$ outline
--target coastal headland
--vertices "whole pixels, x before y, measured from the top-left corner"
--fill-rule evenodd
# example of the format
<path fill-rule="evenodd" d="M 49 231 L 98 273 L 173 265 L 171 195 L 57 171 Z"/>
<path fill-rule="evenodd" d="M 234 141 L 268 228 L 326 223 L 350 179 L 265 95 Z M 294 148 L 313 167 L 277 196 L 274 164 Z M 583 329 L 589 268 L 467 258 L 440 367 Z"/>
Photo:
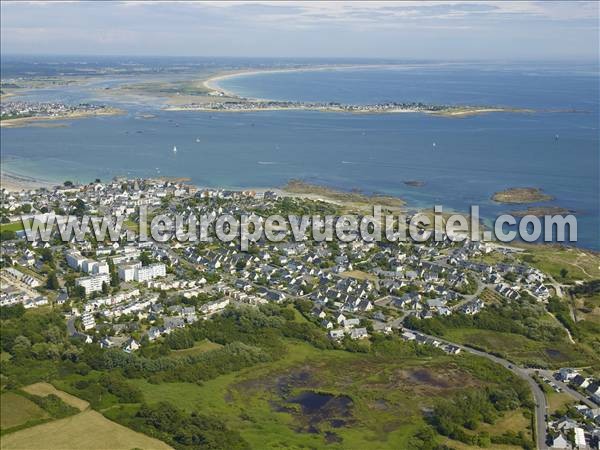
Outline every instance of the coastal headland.
<path fill-rule="evenodd" d="M 121 109 L 112 107 L 104 107 L 104 108 L 92 110 L 73 111 L 52 115 L 43 114 L 39 115 L 6 119 L 0 120 L 0 127 L 13 128 L 29 126 L 46 126 L 50 127 L 55 126 L 62 126 L 60 125 L 52 125 L 45 123 L 48 121 L 71 120 L 102 116 L 111 116 L 125 114 L 125 111 Z"/>

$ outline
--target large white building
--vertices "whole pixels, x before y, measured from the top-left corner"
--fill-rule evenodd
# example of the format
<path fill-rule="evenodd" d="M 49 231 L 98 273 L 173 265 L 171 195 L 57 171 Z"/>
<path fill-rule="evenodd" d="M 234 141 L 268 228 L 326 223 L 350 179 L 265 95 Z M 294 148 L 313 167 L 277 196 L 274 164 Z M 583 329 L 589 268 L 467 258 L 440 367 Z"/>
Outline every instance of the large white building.
<path fill-rule="evenodd" d="M 83 257 L 80 252 L 73 250 L 67 252 L 65 256 L 68 265 L 75 270 L 80 270 L 86 273 L 94 275 L 99 274 L 109 274 L 109 267 L 107 261 L 97 261 Z"/>
<path fill-rule="evenodd" d="M 166 266 L 161 263 L 156 263 L 148 266 L 138 267 L 135 269 L 134 278 L 135 281 L 142 282 L 148 281 L 158 277 L 162 277 L 166 275 Z"/>
<path fill-rule="evenodd" d="M 94 317 L 92 313 L 86 313 L 82 315 L 82 323 L 83 327 L 86 331 L 90 329 L 95 328 L 96 324 Z"/>
<path fill-rule="evenodd" d="M 82 266 L 84 262 L 88 259 L 84 257 L 77 251 L 72 250 L 65 253 L 67 254 L 65 255 L 67 263 L 72 269 L 77 270 L 82 270 Z"/>
<path fill-rule="evenodd" d="M 110 284 L 110 276 L 107 274 L 99 274 L 80 278 L 76 280 L 76 285 L 84 288 L 86 296 L 90 294 L 90 293 L 102 291 L 102 287 L 103 283 Z"/>
<path fill-rule="evenodd" d="M 141 262 L 134 262 L 136 263 L 124 264 L 119 265 L 118 270 L 118 275 L 121 280 L 128 282 L 134 280 L 135 275 L 137 269 L 141 267 Z"/>
<path fill-rule="evenodd" d="M 96 274 L 109 274 L 109 267 L 107 262 L 103 261 L 99 262 L 92 260 L 85 260 L 82 266 L 84 272 L 95 275 Z"/>

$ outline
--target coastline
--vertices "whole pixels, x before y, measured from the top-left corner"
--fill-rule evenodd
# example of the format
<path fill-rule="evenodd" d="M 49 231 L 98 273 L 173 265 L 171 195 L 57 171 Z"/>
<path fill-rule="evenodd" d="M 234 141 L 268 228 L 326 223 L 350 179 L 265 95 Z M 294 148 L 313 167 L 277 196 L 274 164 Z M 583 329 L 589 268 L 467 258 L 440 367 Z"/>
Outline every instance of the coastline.
<path fill-rule="evenodd" d="M 305 183 L 300 180 L 290 180 L 285 186 L 271 187 L 208 186 L 196 184 L 186 177 L 175 177 L 162 176 L 148 178 L 156 180 L 179 182 L 193 186 L 200 190 L 205 189 L 220 189 L 260 193 L 273 192 L 282 197 L 295 198 L 326 202 L 342 208 L 345 213 L 361 211 L 370 212 L 373 205 L 378 204 L 389 212 L 398 213 L 421 213 L 427 215 L 431 214 L 430 209 L 418 206 L 412 206 L 400 197 L 380 194 L 366 194 L 356 191 L 348 191 Z M 0 189 L 10 192 L 28 191 L 43 188 L 49 189 L 61 185 L 61 181 L 51 181 L 12 171 L 0 170 Z M 587 252 L 594 255 L 600 255 L 600 251 L 586 246 L 575 246 L 553 242 L 524 243 L 519 241 L 505 244 L 492 241 L 491 244 L 506 247 L 510 246 L 521 250 L 525 249 L 546 248 L 574 249 L 581 252 Z M 568 213 L 574 215 L 575 211 L 552 207 L 546 211 L 527 210 L 511 212 L 521 218 L 525 213 L 537 215 L 542 213 L 561 214 Z M 450 214 L 462 213 L 458 210 L 446 210 L 442 216 L 446 219 Z M 480 226 L 482 231 L 488 227 L 482 223 Z"/>
<path fill-rule="evenodd" d="M 342 105 L 311 106 L 302 102 L 283 101 L 254 97 L 243 97 L 239 94 L 222 87 L 218 82 L 223 80 L 243 76 L 276 73 L 329 71 L 351 69 L 388 68 L 414 67 L 414 65 L 384 64 L 371 64 L 367 65 L 333 65 L 298 67 L 292 68 L 242 69 L 217 73 L 202 81 L 202 86 L 210 92 L 201 102 L 188 104 L 172 104 L 162 109 L 166 111 L 226 112 L 242 113 L 247 112 L 278 111 L 315 111 L 333 113 L 374 114 L 421 113 L 440 117 L 459 118 L 491 113 L 535 113 L 533 109 L 491 106 L 458 106 L 448 105 L 441 109 L 393 108 L 383 110 L 363 111 L 359 110 L 355 111 L 344 109 Z M 291 103 L 288 105 L 263 105 L 259 103 Z M 218 108 L 219 103 L 227 104 L 228 108 Z M 232 107 L 230 103 L 239 103 L 238 107 Z"/>
<path fill-rule="evenodd" d="M 41 188 L 50 188 L 60 183 L 33 177 L 25 174 L 18 173 L 11 171 L 3 170 L 0 171 L 0 188 L 10 192 L 15 192 L 38 189 Z"/>
<path fill-rule="evenodd" d="M 281 68 L 249 69 L 241 69 L 229 71 L 218 72 L 203 81 L 202 84 L 205 88 L 214 92 L 222 92 L 227 97 L 243 99 L 240 95 L 219 86 L 218 82 L 225 79 L 234 78 L 239 76 L 294 72 L 308 72 L 329 71 L 355 69 L 370 69 L 385 68 L 389 69 L 394 68 L 398 69 L 405 68 L 405 69 L 423 66 L 423 64 L 391 64 L 364 64 L 314 65 L 297 67 Z M 245 100 L 264 101 L 269 101 L 270 99 L 252 98 L 244 98 Z M 443 66 L 454 65 L 450 62 L 448 63 L 438 63 L 437 66 Z"/>
<path fill-rule="evenodd" d="M 231 71 L 226 71 L 218 73 L 210 77 L 203 81 L 202 85 L 206 88 L 214 92 L 222 92 L 225 96 L 235 98 L 243 98 L 238 94 L 227 90 L 218 85 L 218 81 L 233 78 L 240 76 L 267 74 L 274 73 L 326 71 L 326 70 L 349 69 L 388 67 L 404 67 L 401 65 L 358 65 L 335 65 L 313 66 L 285 68 L 249 69 L 242 69 Z M 262 101 L 269 99 L 251 98 L 245 98 L 248 100 Z"/>
<path fill-rule="evenodd" d="M 219 81 L 236 77 L 275 73 L 331 71 L 349 69 L 389 68 L 414 67 L 414 65 L 388 64 L 369 64 L 367 65 L 332 65 L 299 67 L 295 68 L 243 69 L 218 73 L 208 78 L 202 82 L 202 86 L 211 92 L 207 96 L 214 98 L 221 98 L 234 99 L 240 103 L 269 102 L 274 100 L 254 97 L 243 97 L 238 94 L 219 85 Z M 483 114 L 503 112 L 514 113 L 534 113 L 535 110 L 526 108 L 483 106 L 449 106 L 448 108 L 434 111 L 410 109 L 392 109 L 384 111 L 374 111 L 370 112 L 358 111 L 351 112 L 357 114 L 415 113 L 421 113 L 444 117 L 459 118 Z M 280 107 L 276 106 L 250 109 L 231 109 L 222 112 L 249 112 L 295 110 L 316 111 L 338 113 L 347 111 L 333 107 L 321 108 L 297 106 Z M 179 105 L 174 105 L 164 108 L 165 111 L 187 111 L 214 112 L 215 108 L 209 106 L 210 102 L 204 102 L 193 106 Z"/>
<path fill-rule="evenodd" d="M 265 106 L 257 105 L 253 108 L 254 103 L 260 100 L 253 100 L 241 99 L 239 108 L 222 109 L 208 103 L 200 103 L 192 105 L 169 106 L 162 109 L 165 111 L 184 111 L 207 112 L 232 113 L 248 113 L 274 111 L 312 111 L 328 113 L 341 113 L 362 115 L 416 113 L 442 117 L 459 118 L 490 113 L 530 113 L 535 111 L 529 109 L 481 107 L 449 107 L 437 110 L 409 108 L 393 108 L 382 110 L 349 110 L 342 107 L 330 106 L 313 106 L 298 104 L 294 104 L 287 106 Z"/>
<path fill-rule="evenodd" d="M 89 111 L 75 112 L 67 114 L 55 116 L 38 116 L 9 119 L 0 121 L 0 127 L 5 128 L 15 128 L 31 126 L 36 126 L 57 127 L 62 125 L 56 124 L 45 124 L 45 122 L 67 120 L 71 120 L 87 118 L 99 116 L 109 116 L 122 115 L 126 113 L 126 111 L 116 108 L 111 107 L 98 111 Z"/>

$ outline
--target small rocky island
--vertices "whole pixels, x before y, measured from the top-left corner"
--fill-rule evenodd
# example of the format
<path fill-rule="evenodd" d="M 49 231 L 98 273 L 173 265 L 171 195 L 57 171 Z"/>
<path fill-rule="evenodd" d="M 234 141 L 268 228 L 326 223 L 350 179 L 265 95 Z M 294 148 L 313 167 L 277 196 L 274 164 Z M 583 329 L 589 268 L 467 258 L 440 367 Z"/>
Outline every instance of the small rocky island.
<path fill-rule="evenodd" d="M 515 217 L 523 217 L 527 215 L 532 215 L 538 217 L 549 216 L 553 216 L 557 215 L 564 216 L 572 214 L 576 214 L 576 211 L 558 206 L 535 206 L 533 207 L 529 207 L 525 210 L 512 211 L 509 213 Z"/>
<path fill-rule="evenodd" d="M 544 193 L 540 188 L 525 187 L 523 188 L 510 188 L 503 191 L 497 192 L 492 196 L 492 200 L 501 203 L 522 204 L 544 202 L 553 200 L 553 197 Z"/>

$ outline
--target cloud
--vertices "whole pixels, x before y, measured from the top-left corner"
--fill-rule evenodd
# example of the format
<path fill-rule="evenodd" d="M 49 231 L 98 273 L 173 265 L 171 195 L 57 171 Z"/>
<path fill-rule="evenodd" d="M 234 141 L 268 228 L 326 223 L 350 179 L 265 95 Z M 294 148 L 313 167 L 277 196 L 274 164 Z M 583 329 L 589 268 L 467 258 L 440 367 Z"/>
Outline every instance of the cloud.
<path fill-rule="evenodd" d="M 216 1 L 195 2 L 191 1 L 77 2 L 29 2 L 1 0 L 1 51 L 33 53 L 37 49 L 48 51 L 116 53 L 157 52 L 161 54 L 286 55 L 349 55 L 354 51 L 356 56 L 386 55 L 436 57 L 445 56 L 449 46 L 464 54 L 466 58 L 483 53 L 482 47 L 494 48 L 493 52 L 539 55 L 566 52 L 563 36 L 569 36 L 572 48 L 594 54 L 598 46 L 598 2 L 480 1 L 453 0 L 449 1 L 294 1 L 278 2 L 257 0 L 228 2 Z M 472 37 L 477 32 L 477 43 Z"/>

